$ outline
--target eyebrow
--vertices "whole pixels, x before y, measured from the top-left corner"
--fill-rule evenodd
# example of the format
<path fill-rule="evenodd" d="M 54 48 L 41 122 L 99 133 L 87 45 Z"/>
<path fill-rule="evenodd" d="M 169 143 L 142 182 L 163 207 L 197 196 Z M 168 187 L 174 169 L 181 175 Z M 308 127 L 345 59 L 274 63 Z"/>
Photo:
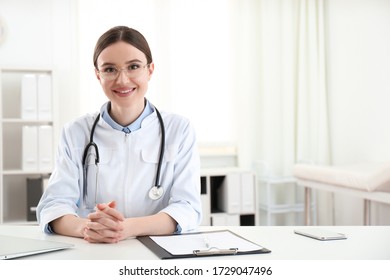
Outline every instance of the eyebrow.
<path fill-rule="evenodd" d="M 125 62 L 126 65 L 130 64 L 135 62 L 142 63 L 142 61 L 138 59 L 135 59 Z M 101 63 L 100 67 L 109 66 L 116 66 L 116 64 L 108 62 L 106 62 L 102 64 Z"/>

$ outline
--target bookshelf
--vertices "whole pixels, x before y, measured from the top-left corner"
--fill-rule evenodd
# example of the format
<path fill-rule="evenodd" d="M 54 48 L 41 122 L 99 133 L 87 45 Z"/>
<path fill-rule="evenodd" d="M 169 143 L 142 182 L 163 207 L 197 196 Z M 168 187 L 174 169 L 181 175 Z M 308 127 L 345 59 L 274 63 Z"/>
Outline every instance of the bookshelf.
<path fill-rule="evenodd" d="M 55 92 L 55 75 L 52 69 L 26 68 L 0 68 L 0 190 L 0 223 L 22 223 L 27 222 L 28 211 L 27 200 L 27 179 L 47 178 L 52 170 L 54 159 L 55 140 L 58 110 L 56 110 L 57 98 Z"/>
<path fill-rule="evenodd" d="M 242 170 L 238 168 L 222 168 L 220 169 L 203 169 L 201 172 L 201 194 L 203 215 L 203 219 L 201 225 L 208 226 L 251 226 L 258 225 L 258 209 L 256 200 L 256 181 L 254 173 L 250 171 Z"/>

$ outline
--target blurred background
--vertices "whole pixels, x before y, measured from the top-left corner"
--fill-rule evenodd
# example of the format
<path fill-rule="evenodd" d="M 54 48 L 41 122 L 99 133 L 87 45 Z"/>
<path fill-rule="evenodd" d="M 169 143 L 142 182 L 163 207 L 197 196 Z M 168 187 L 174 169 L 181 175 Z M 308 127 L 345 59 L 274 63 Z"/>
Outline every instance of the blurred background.
<path fill-rule="evenodd" d="M 291 176 L 293 164 L 304 159 L 319 164 L 341 165 L 362 162 L 390 162 L 390 130 L 388 124 L 390 109 L 390 1 L 384 0 L 116 0 L 0 0 L 0 68 L 52 68 L 56 76 L 54 83 L 58 98 L 56 138 L 63 124 L 85 113 L 97 111 L 106 100 L 94 73 L 92 58 L 95 43 L 101 34 L 115 25 L 126 25 L 139 30 L 149 42 L 154 58 L 155 70 L 147 96 L 160 109 L 181 114 L 189 118 L 195 126 L 202 158 L 202 167 L 237 167 L 251 170 L 258 161 L 267 162 L 268 173 L 277 176 Z M 362 223 L 362 199 L 317 192 L 318 211 L 317 224 L 358 225 Z M 372 209 L 372 224 L 390 224 L 390 206 L 374 203 Z"/>

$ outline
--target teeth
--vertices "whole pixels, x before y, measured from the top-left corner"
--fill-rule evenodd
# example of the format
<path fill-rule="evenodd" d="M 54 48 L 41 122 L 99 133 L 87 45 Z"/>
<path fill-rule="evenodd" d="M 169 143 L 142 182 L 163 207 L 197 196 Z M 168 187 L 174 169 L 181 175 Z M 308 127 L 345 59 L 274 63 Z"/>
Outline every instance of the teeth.
<path fill-rule="evenodd" d="M 134 89 L 130 89 L 128 90 L 117 90 L 117 92 L 121 94 L 125 94 L 129 93 Z"/>

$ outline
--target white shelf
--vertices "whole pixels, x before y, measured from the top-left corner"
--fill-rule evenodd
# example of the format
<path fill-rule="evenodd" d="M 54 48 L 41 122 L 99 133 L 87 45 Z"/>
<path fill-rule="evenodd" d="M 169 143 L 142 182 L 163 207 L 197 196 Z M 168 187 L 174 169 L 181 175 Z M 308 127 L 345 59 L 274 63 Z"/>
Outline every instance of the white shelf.
<path fill-rule="evenodd" d="M 256 194 L 255 176 L 252 172 L 235 168 L 220 168 L 216 169 L 203 169 L 201 172 L 201 192 L 203 216 L 202 225 L 219 225 L 233 226 L 242 225 L 249 225 L 253 226 L 258 225 Z"/>
<path fill-rule="evenodd" d="M 261 177 L 257 179 L 258 189 L 258 193 L 263 197 L 259 204 L 259 211 L 265 214 L 265 225 L 274 225 L 274 215 L 283 215 L 293 214 L 295 215 L 294 224 L 299 224 L 296 214 L 303 216 L 305 209 L 303 199 L 303 194 L 299 193 L 300 188 L 295 177 L 282 177 Z M 311 209 L 315 209 L 315 199 L 311 206 Z M 280 196 L 278 198 L 278 191 Z"/>
<path fill-rule="evenodd" d="M 51 170 L 18 170 L 14 169 L 16 170 L 3 170 L 2 173 L 4 176 L 9 175 L 32 175 L 45 174 L 49 174 L 53 171 Z"/>
<path fill-rule="evenodd" d="M 51 120 L 32 120 L 16 118 L 4 118 L 3 117 L 2 122 L 6 124 L 6 123 L 13 124 L 23 124 L 40 125 L 48 125 L 53 124 L 53 121 Z"/>
<path fill-rule="evenodd" d="M 287 175 L 283 175 L 281 170 L 276 170 L 265 160 L 255 160 L 252 167 L 256 175 L 256 183 L 258 196 L 259 222 L 260 225 L 298 225 L 302 223 L 304 216 L 303 216 L 305 209 L 303 191 L 297 183 L 297 179 L 295 177 Z"/>
<path fill-rule="evenodd" d="M 304 209 L 304 204 L 302 203 L 299 203 L 295 204 L 282 204 L 274 205 L 260 204 L 259 207 L 262 210 L 269 211 L 272 213 L 281 213 L 298 212 L 302 212 Z"/>
<path fill-rule="evenodd" d="M 24 67 L 19 68 L 10 66 L 12 67 L 0 68 L 0 177 L 0 223 L 31 224 L 27 219 L 27 178 L 45 177 L 52 172 L 52 168 L 37 169 L 29 170 L 23 170 L 22 158 L 23 152 L 23 143 L 22 139 L 24 126 L 42 128 L 50 126 L 53 158 L 51 162 L 54 162 L 54 157 L 56 144 L 54 135 L 57 135 L 58 114 L 56 90 L 56 78 L 53 69 Z M 36 118 L 28 119 L 22 118 L 22 80 L 25 74 L 34 74 L 37 78 L 37 93 L 39 88 L 38 83 L 42 77 L 48 77 L 41 74 L 50 75 L 49 84 L 44 92 L 49 94 L 50 102 L 45 102 L 45 106 L 52 106 L 39 108 L 51 108 L 51 110 L 41 111 L 51 113 L 48 117 L 41 115 Z M 49 101 L 49 99 L 40 99 L 45 100 Z"/>

